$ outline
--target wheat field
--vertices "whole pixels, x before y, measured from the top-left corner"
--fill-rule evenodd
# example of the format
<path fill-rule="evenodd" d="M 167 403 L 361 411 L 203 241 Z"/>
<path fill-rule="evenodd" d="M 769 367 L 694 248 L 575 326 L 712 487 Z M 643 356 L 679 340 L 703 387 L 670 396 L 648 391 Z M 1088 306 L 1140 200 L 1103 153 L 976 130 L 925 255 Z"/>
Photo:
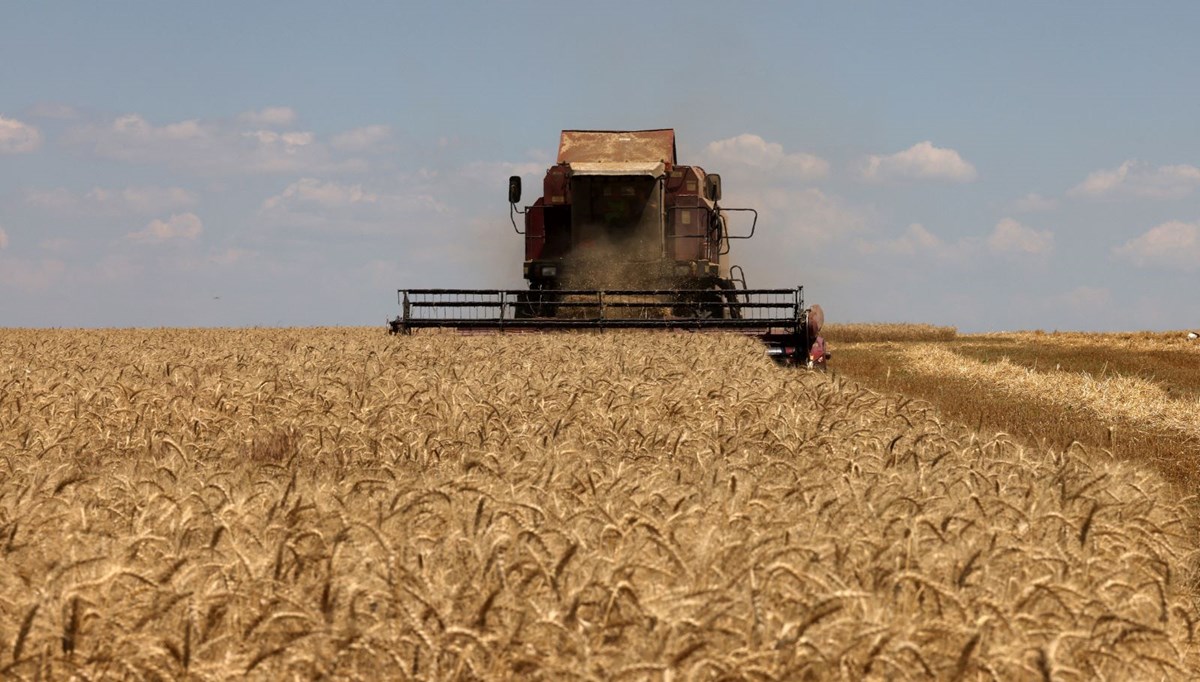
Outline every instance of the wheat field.
<path fill-rule="evenodd" d="M 875 392 L 841 377 L 775 367 L 755 341 L 727 335 L 623 333 L 469 337 L 441 334 L 388 337 L 375 328 L 262 330 L 0 331 L 0 677 L 20 679 L 222 679 L 226 678 L 708 680 L 881 679 L 1189 679 L 1200 671 L 1196 647 L 1197 532 L 1193 501 L 1179 498 L 1154 470 L 1115 460 L 1099 448 L 1036 449 L 1006 436 L 957 426 L 923 402 Z"/>

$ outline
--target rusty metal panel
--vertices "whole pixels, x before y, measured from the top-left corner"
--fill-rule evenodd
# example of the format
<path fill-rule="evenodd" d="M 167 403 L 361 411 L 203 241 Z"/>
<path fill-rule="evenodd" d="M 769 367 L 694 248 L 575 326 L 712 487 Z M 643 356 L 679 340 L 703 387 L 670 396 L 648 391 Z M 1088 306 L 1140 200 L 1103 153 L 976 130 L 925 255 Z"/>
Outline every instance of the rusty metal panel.
<path fill-rule="evenodd" d="M 546 239 L 545 228 L 545 205 L 544 198 L 539 197 L 533 205 L 525 212 L 525 260 L 535 260 L 542 257 Z"/>
<path fill-rule="evenodd" d="M 643 175 L 653 177 L 661 177 L 665 172 L 665 165 L 661 162 L 573 162 L 569 164 L 573 175 L 601 175 L 634 176 Z"/>
<path fill-rule="evenodd" d="M 592 162 L 663 162 L 674 165 L 676 161 L 674 129 L 658 129 L 637 131 L 594 131 L 564 130 L 561 134 L 557 163 Z"/>
<path fill-rule="evenodd" d="M 571 202 L 569 185 L 567 172 L 565 168 L 560 166 L 550 167 L 545 177 L 543 194 L 546 204 L 556 206 L 570 204 Z"/>

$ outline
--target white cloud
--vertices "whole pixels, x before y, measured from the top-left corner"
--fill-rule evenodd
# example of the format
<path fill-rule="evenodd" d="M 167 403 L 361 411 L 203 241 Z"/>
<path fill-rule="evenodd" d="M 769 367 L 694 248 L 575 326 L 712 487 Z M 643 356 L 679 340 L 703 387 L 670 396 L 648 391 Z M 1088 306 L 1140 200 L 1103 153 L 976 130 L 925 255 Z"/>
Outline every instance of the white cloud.
<path fill-rule="evenodd" d="M 1053 250 L 1054 242 L 1053 234 L 1049 231 L 1037 231 L 1024 225 L 1010 218 L 1003 218 L 997 225 L 987 240 L 987 245 L 993 252 L 1004 253 L 1016 253 L 1037 255 L 1046 254 Z"/>
<path fill-rule="evenodd" d="M 4 229 L 0 226 L 0 250 L 7 248 L 9 241 L 8 235 Z"/>
<path fill-rule="evenodd" d="M 965 239 L 954 242 L 948 242 L 930 231 L 919 223 L 912 223 L 901 236 L 895 239 L 870 242 L 860 239 L 855 242 L 860 253 L 869 254 L 881 253 L 908 256 L 931 256 L 939 260 L 958 261 L 968 256 L 975 249 L 975 243 Z"/>
<path fill-rule="evenodd" d="M 141 116 L 134 114 L 117 117 L 111 125 L 110 129 L 115 133 L 125 137 L 126 141 L 133 142 L 146 142 L 158 140 L 174 141 L 191 140 L 205 137 L 210 134 L 210 130 L 202 127 L 197 119 L 191 119 L 165 125 L 161 127 L 154 127 Z"/>
<path fill-rule="evenodd" d="M 1012 202 L 1012 210 L 1024 213 L 1048 211 L 1057 208 L 1058 204 L 1057 200 L 1053 198 L 1045 197 L 1037 193 L 1030 193 Z"/>
<path fill-rule="evenodd" d="M 1167 199 L 1185 197 L 1200 186 L 1200 167 L 1185 164 L 1154 167 L 1136 160 L 1127 160 L 1115 169 L 1095 171 L 1068 192 L 1072 196 L 1095 198 L 1118 196 L 1129 196 L 1153 199 Z"/>
<path fill-rule="evenodd" d="M 201 221 L 194 213 L 172 214 L 167 220 L 152 220 L 143 230 L 127 234 L 127 238 L 137 242 L 148 243 L 161 243 L 174 240 L 193 240 L 203 232 L 203 226 Z"/>
<path fill-rule="evenodd" d="M 197 204 L 198 199 L 195 193 L 180 187 L 132 186 L 119 189 L 96 187 L 82 194 L 73 192 L 64 188 L 25 191 L 25 203 L 42 209 L 69 214 L 108 215 L 151 214 L 191 207 Z"/>
<path fill-rule="evenodd" d="M 805 248 L 826 244 L 862 229 L 865 220 L 859 212 L 847 206 L 838 198 L 813 187 L 800 190 L 780 188 L 767 188 L 759 190 L 751 190 L 731 195 L 734 199 L 723 203 L 730 207 L 745 206 L 756 208 L 761 214 L 758 227 L 762 229 L 770 224 L 771 230 L 787 239 L 797 240 Z M 735 235 L 748 233 L 751 223 L 746 214 L 731 214 L 727 217 L 730 222 L 730 232 Z M 742 196 L 746 201 L 736 200 Z"/>
<path fill-rule="evenodd" d="M 754 284 L 766 286 L 788 286 L 819 262 L 838 240 L 862 230 L 866 220 L 861 211 L 847 204 L 839 197 L 816 188 L 803 186 L 805 182 L 829 175 L 829 162 L 809 153 L 786 151 L 782 145 L 764 140 L 761 136 L 747 133 L 708 143 L 693 159 L 707 170 L 723 175 L 723 205 L 728 208 L 749 207 L 758 210 L 757 232 L 752 240 L 733 240 L 728 261 L 743 266 Z M 749 234 L 752 224 L 751 213 L 729 212 L 727 216 L 729 233 L 736 236 Z M 540 194 L 540 185 L 531 194 Z"/>
<path fill-rule="evenodd" d="M 389 141 L 392 135 L 391 127 L 384 125 L 371 125 L 350 130 L 333 136 L 330 141 L 330 145 L 335 149 L 342 151 L 357 152 L 374 151 Z"/>
<path fill-rule="evenodd" d="M 1200 223 L 1187 223 L 1180 221 L 1172 221 L 1156 226 L 1140 236 L 1112 250 L 1117 257 L 1130 261 L 1140 267 L 1150 267 L 1189 270 L 1200 268 Z"/>
<path fill-rule="evenodd" d="M 457 197 L 478 195 L 478 189 L 473 187 L 469 192 L 462 190 L 462 175 L 438 178 L 419 175 L 395 177 L 375 181 L 371 187 L 308 177 L 289 184 L 283 191 L 264 200 L 260 206 L 259 217 L 262 225 L 352 234 L 378 234 L 391 232 L 406 224 L 425 225 L 436 215 L 450 213 L 453 209 L 438 197 Z M 504 201 L 501 187 L 499 201 Z"/>
<path fill-rule="evenodd" d="M 279 133 L 267 130 L 243 131 L 242 136 L 256 140 L 261 146 L 282 145 L 290 153 L 294 153 L 296 147 L 302 147 L 313 144 L 316 136 L 310 132 L 291 132 Z"/>
<path fill-rule="evenodd" d="M 753 286 L 794 286 L 798 278 L 811 277 L 812 270 L 823 263 L 827 255 L 835 251 L 839 241 L 863 230 L 868 218 L 858 207 L 849 205 L 840 197 L 803 183 L 828 171 L 824 161 L 805 154 L 786 154 L 779 145 L 762 142 L 757 136 L 747 135 L 707 145 L 694 159 L 708 171 L 723 175 L 723 207 L 753 207 L 760 214 L 754 239 L 732 241 L 727 262 L 743 266 Z M 747 235 L 751 228 L 751 214 L 731 211 L 727 216 L 731 235 Z M 541 193 L 540 181 L 530 188 L 531 200 Z M 539 179 L 547 164 L 540 164 Z M 494 187 L 496 175 L 488 184 Z"/>
<path fill-rule="evenodd" d="M 42 141 L 42 137 L 37 128 L 17 120 L 0 116 L 0 154 L 14 154 L 31 152 L 38 148 Z"/>
<path fill-rule="evenodd" d="M 786 153 L 780 144 L 766 141 L 758 135 L 746 133 L 734 137 L 712 142 L 707 145 L 703 153 L 704 159 L 713 161 L 714 169 L 724 166 L 744 165 L 761 171 L 785 174 L 791 178 L 812 179 L 828 176 L 829 162 L 817 156 L 800 152 Z"/>
<path fill-rule="evenodd" d="M 338 154 L 311 131 L 275 130 L 252 126 L 248 128 L 246 120 L 188 120 L 156 126 L 137 114 L 127 114 L 107 124 L 90 124 L 73 128 L 64 138 L 69 143 L 87 148 L 100 157 L 135 163 L 159 165 L 201 173 L 222 175 L 348 172 L 362 172 L 368 167 L 365 161 Z M 286 120 L 285 116 L 276 115 L 275 120 Z"/>
<path fill-rule="evenodd" d="M 864 179 L 876 181 L 897 180 L 935 180 L 953 182 L 968 182 L 976 179 L 977 174 L 973 165 L 963 159 L 958 152 L 952 149 L 935 147 L 930 141 L 923 141 L 903 151 L 889 155 L 873 155 L 869 157 L 862 172 Z"/>
<path fill-rule="evenodd" d="M 296 119 L 296 112 L 288 107 L 268 107 L 261 110 L 244 112 L 238 116 L 238 120 L 254 126 L 272 126 L 279 127 L 291 125 Z"/>
<path fill-rule="evenodd" d="M 374 203 L 379 201 L 379 196 L 363 190 L 362 185 L 349 185 L 332 182 L 323 182 L 314 178 L 304 178 L 291 184 L 280 193 L 265 200 L 261 207 L 268 210 L 300 203 L 308 203 L 328 207 L 340 207 L 363 203 Z"/>
<path fill-rule="evenodd" d="M 979 253 L 984 246 L 994 252 L 1039 255 L 1048 254 L 1053 248 L 1053 234 L 1047 231 L 1040 232 L 1022 225 L 1014 220 L 1007 218 L 1000 221 L 985 241 L 975 237 L 965 237 L 952 241 L 947 240 L 931 231 L 919 223 L 911 223 L 902 235 L 896 238 L 873 241 L 858 239 L 855 243 L 857 250 L 864 254 L 881 254 L 916 257 L 929 257 L 945 262 L 962 263 Z"/>

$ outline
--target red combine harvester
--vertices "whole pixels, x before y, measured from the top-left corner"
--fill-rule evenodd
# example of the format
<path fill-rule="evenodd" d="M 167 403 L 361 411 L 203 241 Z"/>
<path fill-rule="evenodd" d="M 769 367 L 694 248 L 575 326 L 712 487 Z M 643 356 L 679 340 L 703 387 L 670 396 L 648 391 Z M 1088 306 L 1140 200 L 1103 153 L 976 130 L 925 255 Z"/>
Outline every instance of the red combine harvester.
<path fill-rule="evenodd" d="M 784 289 L 748 289 L 741 268 L 726 262 L 732 240 L 752 238 L 759 218 L 755 209 L 721 207 L 721 178 L 699 167 L 677 164 L 673 129 L 633 131 L 562 131 L 556 165 L 547 169 L 542 194 L 533 204 L 518 210 L 522 189 L 519 175 L 509 180 L 510 215 L 515 230 L 525 239 L 524 275 L 528 290 L 418 289 L 398 290 L 401 315 L 390 322 L 391 333 L 405 333 L 418 328 L 449 327 L 469 332 L 572 329 L 651 328 L 696 331 L 729 331 L 754 336 L 766 343 L 768 355 L 783 363 L 823 367 L 828 357 L 820 333 L 824 318 L 820 306 L 804 307 L 803 287 Z M 746 234 L 733 235 L 728 228 L 730 214 L 746 213 L 751 226 Z M 523 214 L 524 230 L 518 229 L 515 214 Z"/>

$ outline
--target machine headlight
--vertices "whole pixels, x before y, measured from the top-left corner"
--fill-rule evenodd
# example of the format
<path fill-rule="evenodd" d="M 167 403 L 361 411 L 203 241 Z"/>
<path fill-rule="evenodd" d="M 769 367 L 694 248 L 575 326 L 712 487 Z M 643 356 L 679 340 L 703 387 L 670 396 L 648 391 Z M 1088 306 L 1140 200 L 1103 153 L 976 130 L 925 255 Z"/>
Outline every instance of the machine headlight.
<path fill-rule="evenodd" d="M 541 275 L 544 277 L 553 277 L 557 276 L 557 267 L 552 265 L 550 266 L 543 266 L 541 269 Z"/>

